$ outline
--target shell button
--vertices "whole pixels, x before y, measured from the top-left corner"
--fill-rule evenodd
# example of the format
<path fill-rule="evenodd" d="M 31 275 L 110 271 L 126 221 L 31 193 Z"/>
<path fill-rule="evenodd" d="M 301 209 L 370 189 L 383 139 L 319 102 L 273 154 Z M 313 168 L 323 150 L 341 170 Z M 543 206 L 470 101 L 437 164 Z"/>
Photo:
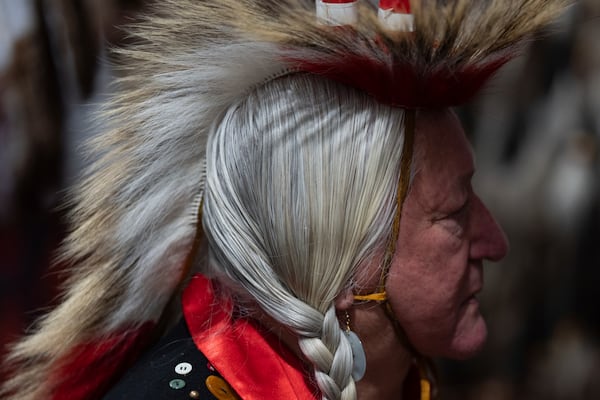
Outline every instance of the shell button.
<path fill-rule="evenodd" d="M 177 364 L 175 368 L 175 372 L 180 375 L 185 375 L 189 374 L 192 370 L 193 368 L 191 364 L 186 362 L 182 362 L 182 363 Z"/>

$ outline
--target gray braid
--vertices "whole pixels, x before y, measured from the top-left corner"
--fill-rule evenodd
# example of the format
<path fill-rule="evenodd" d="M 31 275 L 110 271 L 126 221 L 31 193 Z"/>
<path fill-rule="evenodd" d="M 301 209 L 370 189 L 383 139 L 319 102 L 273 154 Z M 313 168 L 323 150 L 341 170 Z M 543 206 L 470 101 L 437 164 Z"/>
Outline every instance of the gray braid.
<path fill-rule="evenodd" d="M 350 345 L 342 331 L 337 320 L 335 309 L 332 305 L 326 313 L 323 320 L 321 337 L 307 338 L 299 338 L 300 347 L 307 359 L 313 363 L 315 370 L 315 377 L 325 399 L 333 399 L 352 400 L 356 399 L 356 390 L 355 383 L 351 375 L 352 371 L 352 353 Z"/>
<path fill-rule="evenodd" d="M 394 201 L 403 141 L 402 126 L 403 111 L 380 105 L 363 93 L 310 75 L 298 74 L 268 82 L 228 109 L 210 137 L 207 149 L 207 175 L 202 225 L 209 245 L 209 261 L 205 274 L 219 281 L 233 293 L 238 301 L 248 300 L 279 323 L 297 334 L 301 351 L 314 366 L 316 381 L 326 400 L 356 399 L 355 383 L 351 377 L 353 364 L 351 348 L 336 319 L 334 301 L 362 265 L 385 244 L 395 207 Z"/>

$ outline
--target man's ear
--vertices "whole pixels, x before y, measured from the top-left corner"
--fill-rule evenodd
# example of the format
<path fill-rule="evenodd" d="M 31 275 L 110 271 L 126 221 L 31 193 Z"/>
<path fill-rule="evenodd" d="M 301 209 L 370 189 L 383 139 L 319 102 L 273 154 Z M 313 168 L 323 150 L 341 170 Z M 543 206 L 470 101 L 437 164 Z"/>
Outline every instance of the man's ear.
<path fill-rule="evenodd" d="M 335 309 L 343 311 L 350 309 L 354 302 L 354 294 L 351 288 L 347 288 L 342 290 L 335 300 Z"/>

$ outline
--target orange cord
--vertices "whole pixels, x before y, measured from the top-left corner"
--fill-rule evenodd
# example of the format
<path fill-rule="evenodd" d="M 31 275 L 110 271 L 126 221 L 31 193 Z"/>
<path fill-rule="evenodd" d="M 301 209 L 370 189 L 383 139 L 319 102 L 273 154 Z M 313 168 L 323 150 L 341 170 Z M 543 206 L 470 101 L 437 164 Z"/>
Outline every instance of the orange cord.
<path fill-rule="evenodd" d="M 387 298 L 387 294 L 385 290 L 385 285 L 387 277 L 396 248 L 396 244 L 399 236 L 400 222 L 403 205 L 408 191 L 410 180 L 410 171 L 413 155 L 415 130 L 416 110 L 405 110 L 404 123 L 404 142 L 402 150 L 402 155 L 399 180 L 396 198 L 397 205 L 389 238 L 383 262 L 377 291 L 371 294 L 365 295 L 355 295 L 354 299 L 358 301 L 371 301 L 384 302 Z"/>

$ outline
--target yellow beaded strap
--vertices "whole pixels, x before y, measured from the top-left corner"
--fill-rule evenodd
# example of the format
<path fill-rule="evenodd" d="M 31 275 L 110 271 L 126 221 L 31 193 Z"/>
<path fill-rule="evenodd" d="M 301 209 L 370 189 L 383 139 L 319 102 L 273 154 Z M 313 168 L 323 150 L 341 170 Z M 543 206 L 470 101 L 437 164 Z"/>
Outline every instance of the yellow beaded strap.
<path fill-rule="evenodd" d="M 428 379 L 421 377 L 420 380 L 420 400 L 431 400 L 431 385 Z"/>
<path fill-rule="evenodd" d="M 366 295 L 355 295 L 353 296 L 354 300 L 361 301 L 373 301 L 382 302 L 386 300 L 387 298 L 387 294 L 384 289 L 384 291 L 380 292 L 378 292 Z"/>
<path fill-rule="evenodd" d="M 415 128 L 416 110 L 405 110 L 404 123 L 404 142 L 403 146 L 399 180 L 396 199 L 397 205 L 389 238 L 382 266 L 378 287 L 376 292 L 366 295 L 354 295 L 354 300 L 359 301 L 371 301 L 384 302 L 388 299 L 385 287 L 387 277 L 396 248 L 396 244 L 399 236 L 400 222 L 403 204 L 407 194 L 410 180 L 410 171 L 413 154 Z"/>
<path fill-rule="evenodd" d="M 427 377 L 427 372 L 424 366 L 420 364 L 419 368 L 420 382 L 420 400 L 431 400 L 431 383 Z"/>

